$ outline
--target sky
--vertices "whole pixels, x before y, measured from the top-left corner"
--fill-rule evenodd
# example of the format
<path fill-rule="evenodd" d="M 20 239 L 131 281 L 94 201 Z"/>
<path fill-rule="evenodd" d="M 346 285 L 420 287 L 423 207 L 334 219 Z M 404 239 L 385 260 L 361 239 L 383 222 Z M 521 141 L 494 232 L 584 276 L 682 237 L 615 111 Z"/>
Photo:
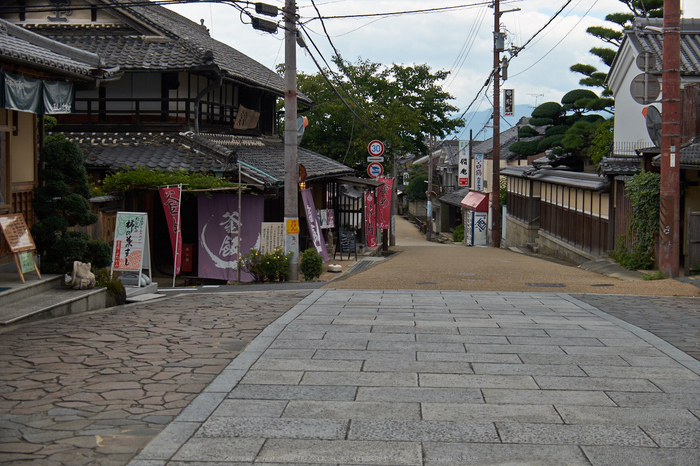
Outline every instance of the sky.
<path fill-rule="evenodd" d="M 394 63 L 403 65 L 426 64 L 434 71 L 443 70 L 452 72 L 441 85 L 455 98 L 449 102 L 459 109 L 458 116 L 472 103 L 493 69 L 493 40 L 494 20 L 493 9 L 480 0 L 315 0 L 316 6 L 323 17 L 379 13 L 401 12 L 464 5 L 468 7 L 439 12 L 406 14 L 387 17 L 374 17 L 325 19 L 324 23 L 334 46 L 345 60 L 355 63 L 360 59 L 388 65 Z M 521 112 L 547 101 L 559 101 L 566 92 L 581 87 L 578 82 L 582 76 L 570 71 L 570 66 L 579 63 L 591 64 L 602 70 L 607 67 L 588 51 L 592 47 L 606 45 L 586 33 L 586 27 L 609 24 L 604 19 L 607 14 L 627 11 L 625 5 L 616 0 L 571 0 L 555 20 L 510 61 L 507 80 L 500 87 L 514 90 L 515 102 Z M 167 6 L 197 23 L 203 20 L 212 37 L 238 50 L 271 69 L 284 62 L 284 29 L 272 34 L 253 30 L 250 19 L 229 4 L 199 3 Z M 501 15 L 501 31 L 506 33 L 506 48 L 524 45 L 569 0 L 501 0 L 500 11 L 512 10 Z M 296 0 L 300 21 L 329 64 L 334 53 L 311 0 Z M 297 70 L 302 73 L 315 74 L 318 70 L 307 50 L 297 48 Z M 490 87 L 487 93 L 482 92 L 469 110 L 470 114 L 488 109 L 492 105 L 493 91 Z M 700 17 L 700 0 L 680 0 L 684 17 Z M 476 117 L 483 121 L 469 121 L 469 127 L 480 128 L 487 124 L 482 113 Z M 285 0 L 267 0 L 263 2 L 283 8 Z M 502 131 L 516 121 L 505 119 Z M 309 43 L 313 55 L 322 63 L 318 53 Z M 255 14 L 252 3 L 248 10 Z M 502 56 L 511 57 L 506 51 Z"/>

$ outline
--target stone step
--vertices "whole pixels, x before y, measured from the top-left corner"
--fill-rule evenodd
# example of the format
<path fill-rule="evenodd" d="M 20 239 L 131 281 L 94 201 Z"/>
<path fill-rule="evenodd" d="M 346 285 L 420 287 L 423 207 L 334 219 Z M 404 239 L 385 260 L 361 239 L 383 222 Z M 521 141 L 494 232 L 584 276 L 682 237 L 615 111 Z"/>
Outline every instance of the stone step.
<path fill-rule="evenodd" d="M 8 294 L 11 301 L 0 300 L 0 328 L 12 324 L 23 323 L 100 309 L 106 307 L 106 288 L 95 288 L 87 290 L 76 290 L 66 287 L 56 287 L 37 292 L 35 287 L 33 294 L 28 297 L 23 289 Z M 9 296 L 21 292 L 23 297 L 19 299 Z"/>
<path fill-rule="evenodd" d="M 24 283 L 21 282 L 17 274 L 3 274 L 11 277 L 11 281 L 7 280 L 0 280 L 1 282 L 8 281 L 9 289 L 0 292 L 0 305 L 5 305 L 19 301 L 53 289 L 58 288 L 62 285 L 63 277 L 59 275 L 44 275 L 42 279 L 37 279 L 36 276 L 31 277 L 27 277 Z"/>

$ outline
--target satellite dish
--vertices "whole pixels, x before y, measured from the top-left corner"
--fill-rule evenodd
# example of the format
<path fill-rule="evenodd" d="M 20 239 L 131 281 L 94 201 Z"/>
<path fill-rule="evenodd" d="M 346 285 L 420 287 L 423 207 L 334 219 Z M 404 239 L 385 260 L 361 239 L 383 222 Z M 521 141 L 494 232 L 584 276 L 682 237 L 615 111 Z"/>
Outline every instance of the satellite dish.
<path fill-rule="evenodd" d="M 661 138 L 662 116 L 658 109 L 654 106 L 650 106 L 645 108 L 646 125 L 649 136 L 656 147 L 661 147 Z"/>

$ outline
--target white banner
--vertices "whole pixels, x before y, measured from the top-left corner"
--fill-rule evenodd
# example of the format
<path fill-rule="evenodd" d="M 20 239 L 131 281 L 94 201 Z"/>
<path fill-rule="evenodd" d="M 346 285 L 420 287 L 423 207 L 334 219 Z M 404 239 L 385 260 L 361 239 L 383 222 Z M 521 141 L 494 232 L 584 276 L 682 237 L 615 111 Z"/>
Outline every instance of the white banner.
<path fill-rule="evenodd" d="M 484 187 L 483 180 L 483 165 L 484 159 L 483 154 L 475 154 L 475 160 L 474 181 L 475 179 L 474 188 L 475 191 L 483 191 Z"/>
<path fill-rule="evenodd" d="M 458 186 L 462 187 L 465 186 L 469 186 L 469 172 L 470 168 L 469 141 L 459 141 L 458 166 Z"/>

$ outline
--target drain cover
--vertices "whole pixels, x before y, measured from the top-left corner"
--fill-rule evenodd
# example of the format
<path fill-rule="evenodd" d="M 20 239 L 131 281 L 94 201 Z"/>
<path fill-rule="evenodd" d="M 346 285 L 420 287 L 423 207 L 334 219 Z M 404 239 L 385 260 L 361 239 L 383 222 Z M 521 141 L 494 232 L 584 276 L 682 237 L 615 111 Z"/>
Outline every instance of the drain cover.
<path fill-rule="evenodd" d="M 526 283 L 527 286 L 538 287 L 565 287 L 565 285 L 561 283 Z"/>
<path fill-rule="evenodd" d="M 456 275 L 461 276 L 474 276 L 477 274 L 469 273 L 459 273 Z"/>
<path fill-rule="evenodd" d="M 590 286 L 599 287 L 611 287 L 615 285 L 611 284 L 593 284 Z"/>
<path fill-rule="evenodd" d="M 437 282 L 418 282 L 415 284 L 424 285 L 430 285 L 437 284 Z"/>

